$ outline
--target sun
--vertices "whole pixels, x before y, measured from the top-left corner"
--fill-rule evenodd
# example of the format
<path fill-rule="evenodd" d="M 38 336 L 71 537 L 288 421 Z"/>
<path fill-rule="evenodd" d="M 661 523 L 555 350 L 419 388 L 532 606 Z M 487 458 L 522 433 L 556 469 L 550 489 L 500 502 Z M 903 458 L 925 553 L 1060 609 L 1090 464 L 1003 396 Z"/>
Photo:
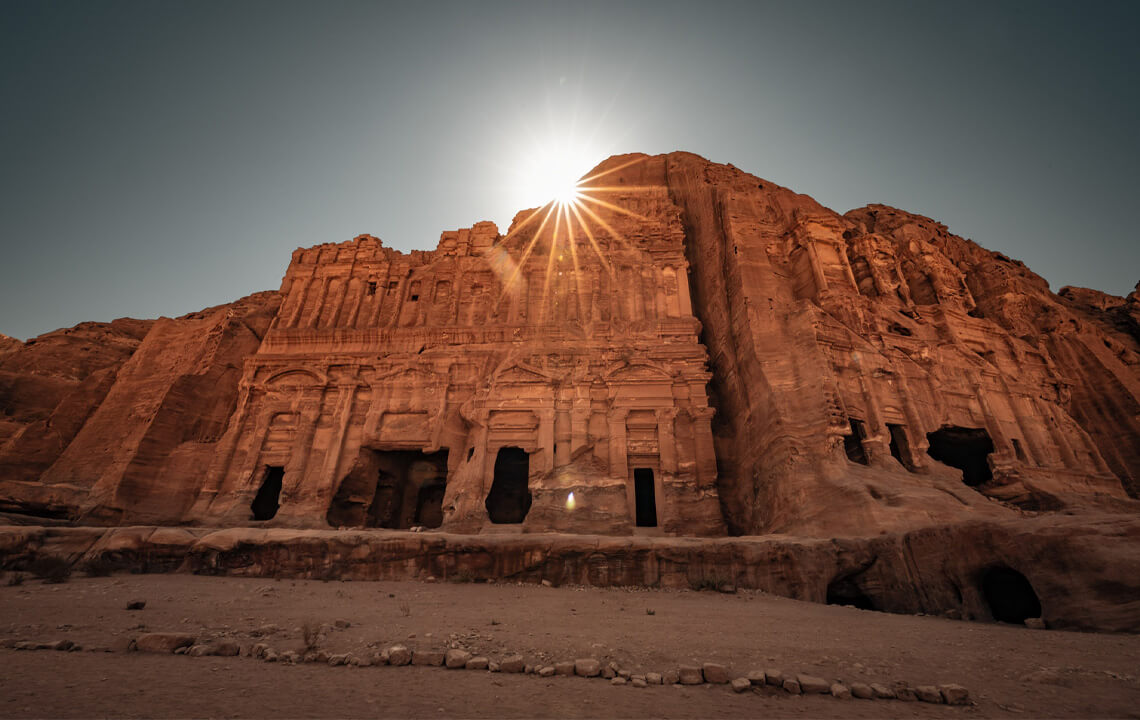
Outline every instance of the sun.
<path fill-rule="evenodd" d="M 567 144 L 554 144 L 532 153 L 522 164 L 519 173 L 521 189 L 531 205 L 543 205 L 553 202 L 560 207 L 574 203 L 579 197 L 579 180 L 598 159 L 595 155 Z"/>

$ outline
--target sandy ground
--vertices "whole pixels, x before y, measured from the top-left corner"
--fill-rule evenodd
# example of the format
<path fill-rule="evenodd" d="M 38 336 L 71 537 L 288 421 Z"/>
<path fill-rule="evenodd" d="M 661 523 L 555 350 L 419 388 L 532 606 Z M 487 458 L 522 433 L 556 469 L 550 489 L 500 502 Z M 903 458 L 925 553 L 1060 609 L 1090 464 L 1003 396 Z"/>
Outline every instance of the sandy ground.
<path fill-rule="evenodd" d="M 976 704 L 968 707 L 794 696 L 775 690 L 737 695 L 725 686 L 618 688 L 601 679 L 526 676 L 439 668 L 363 668 L 270 664 L 248 658 L 199 658 L 123 653 L 0 650 L 0 716 L 7 717 L 716 717 L 1140 717 L 1140 637 L 1048 631 L 880 613 L 806 603 L 745 591 L 736 593 L 411 582 L 330 582 L 163 575 L 120 575 L 102 578 L 76 577 L 62 585 L 47 585 L 31 578 L 19 587 L 0 584 L 0 640 L 72 640 L 90 648 L 147 631 L 187 631 L 205 639 L 230 636 L 243 644 L 265 642 L 279 651 L 302 648 L 301 627 L 307 623 L 348 624 L 327 632 L 321 648 L 364 655 L 398 641 L 413 648 L 443 648 L 453 644 L 495 659 L 518 652 L 534 665 L 591 656 L 636 672 L 663 671 L 681 664 L 723 663 L 737 675 L 767 667 L 851 682 L 958 683 L 968 688 Z M 135 599 L 147 600 L 143 611 L 127 611 L 126 604 Z"/>

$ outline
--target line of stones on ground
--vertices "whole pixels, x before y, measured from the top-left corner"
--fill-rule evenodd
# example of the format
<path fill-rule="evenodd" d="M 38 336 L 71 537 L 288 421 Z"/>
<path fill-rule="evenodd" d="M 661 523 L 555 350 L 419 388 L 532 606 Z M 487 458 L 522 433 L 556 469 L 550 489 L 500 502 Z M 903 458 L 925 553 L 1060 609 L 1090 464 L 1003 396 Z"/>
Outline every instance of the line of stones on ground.
<path fill-rule="evenodd" d="M 497 662 L 462 649 L 434 650 L 411 649 L 399 643 L 364 657 L 351 653 L 331 654 L 323 650 L 311 650 L 303 654 L 293 651 L 278 652 L 263 642 L 244 647 L 229 638 L 199 645 L 196 634 L 158 632 L 142 634 L 135 638 L 121 638 L 115 647 L 91 647 L 91 651 L 119 652 L 135 651 L 162 654 L 178 654 L 190 656 L 244 656 L 269 662 L 288 663 L 323 663 L 333 666 L 359 667 L 378 666 L 424 666 L 536 675 L 540 677 L 569 676 L 609 679 L 613 685 L 629 685 L 640 688 L 657 685 L 727 684 L 735 692 L 761 692 L 770 687 L 793 695 L 808 694 L 829 695 L 838 699 L 891 699 L 953 705 L 971 705 L 967 688 L 957 684 L 911 686 L 901 680 L 890 685 L 834 682 L 806 674 L 787 674 L 777 669 L 755 670 L 745 676 L 732 678 L 728 668 L 721 664 L 681 665 L 675 670 L 634 674 L 612 662 L 605 665 L 593 657 L 540 666 L 526 663 L 522 655 L 507 655 Z M 59 640 L 54 642 L 8 641 L 3 644 L 15 650 L 80 651 L 83 647 L 69 640 Z"/>

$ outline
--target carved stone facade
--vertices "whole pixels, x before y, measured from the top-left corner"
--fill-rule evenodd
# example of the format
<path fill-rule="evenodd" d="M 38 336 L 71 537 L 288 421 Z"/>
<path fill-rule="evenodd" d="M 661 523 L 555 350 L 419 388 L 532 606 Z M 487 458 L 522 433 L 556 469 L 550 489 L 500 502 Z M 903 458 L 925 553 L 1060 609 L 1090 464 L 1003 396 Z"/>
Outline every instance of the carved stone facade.
<path fill-rule="evenodd" d="M 677 213 L 667 202 L 646 203 L 639 193 L 628 198 L 646 212 L 626 234 L 617 229 L 629 216 L 602 207 L 597 230 L 566 223 L 563 210 L 522 212 L 505 238 L 491 222 L 444 234 L 436 251 L 400 254 L 371 237 L 296 251 L 283 284 L 281 309 L 258 351 L 246 361 L 237 410 L 190 516 L 199 523 L 243 523 L 265 481 L 280 482 L 279 509 L 266 511 L 277 523 L 404 527 L 422 525 L 469 532 L 488 528 L 613 533 L 723 534 L 706 386 L 709 376 L 689 296 L 683 231 Z M 438 470 L 412 478 L 410 463 L 433 462 Z"/>

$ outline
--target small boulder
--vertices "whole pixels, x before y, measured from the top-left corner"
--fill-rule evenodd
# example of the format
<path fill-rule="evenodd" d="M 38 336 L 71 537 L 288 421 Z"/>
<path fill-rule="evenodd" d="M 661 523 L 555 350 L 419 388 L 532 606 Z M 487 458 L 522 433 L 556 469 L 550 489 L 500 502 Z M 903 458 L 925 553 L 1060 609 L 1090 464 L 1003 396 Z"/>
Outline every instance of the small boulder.
<path fill-rule="evenodd" d="M 766 683 L 766 677 L 764 671 L 752 671 L 746 676 L 752 685 L 757 686 L 764 686 Z"/>
<path fill-rule="evenodd" d="M 935 704 L 942 704 L 943 700 L 942 696 L 938 688 L 933 686 L 923 685 L 914 687 L 915 694 L 920 701 Z"/>
<path fill-rule="evenodd" d="M 646 673 L 645 678 L 647 683 L 653 685 L 661 685 L 663 682 L 663 678 L 662 674 L 654 672 Z"/>
<path fill-rule="evenodd" d="M 894 689 L 896 694 L 896 699 L 901 701 L 912 702 L 917 702 L 918 699 L 913 688 L 905 684 L 896 684 Z"/>
<path fill-rule="evenodd" d="M 852 693 L 849 687 L 841 683 L 833 683 L 830 687 L 830 694 L 837 699 L 849 699 L 852 697 Z"/>
<path fill-rule="evenodd" d="M 617 672 L 612 666 L 607 666 L 602 669 L 600 676 L 604 679 L 611 679 L 617 676 Z"/>
<path fill-rule="evenodd" d="M 715 663 L 705 663 L 702 667 L 702 673 L 705 681 L 714 684 L 724 684 L 730 682 L 730 677 L 727 668 L 723 665 Z"/>
<path fill-rule="evenodd" d="M 388 658 L 388 663 L 393 666 L 406 666 L 410 664 L 412 659 L 412 653 L 405 645 L 395 645 L 387 648 Z"/>
<path fill-rule="evenodd" d="M 628 683 L 628 679 L 618 676 L 620 677 L 614 677 L 611 681 L 611 685 L 617 686 L 624 685 Z"/>
<path fill-rule="evenodd" d="M 561 676 L 567 676 L 574 675 L 575 671 L 575 663 L 570 661 L 556 662 L 553 667 L 554 669 L 554 674 Z"/>
<path fill-rule="evenodd" d="M 701 684 L 705 681 L 700 667 L 683 665 L 678 668 L 678 679 L 681 685 L 694 685 Z"/>
<path fill-rule="evenodd" d="M 501 672 L 500 663 L 492 661 L 488 663 L 487 670 L 492 673 L 496 673 Z"/>
<path fill-rule="evenodd" d="M 876 699 L 897 699 L 897 694 L 894 689 L 885 685 L 878 683 L 869 684 Z"/>
<path fill-rule="evenodd" d="M 633 687 L 638 688 L 644 688 L 649 686 L 644 677 L 639 676 L 635 676 L 631 678 L 630 683 Z"/>
<path fill-rule="evenodd" d="M 752 684 L 748 678 L 744 677 L 740 677 L 732 680 L 731 683 L 732 690 L 737 693 L 741 693 L 751 688 Z"/>
<path fill-rule="evenodd" d="M 540 677 L 550 677 L 555 675 L 555 666 L 544 666 L 540 667 L 537 673 Z"/>
<path fill-rule="evenodd" d="M 583 677 L 596 677 L 600 674 L 601 668 L 599 661 L 593 658 L 581 658 L 574 661 L 574 674 Z"/>
<path fill-rule="evenodd" d="M 459 669 L 464 668 L 472 656 L 470 652 L 459 649 L 449 649 L 445 654 L 445 658 L 444 663 L 447 668 L 452 669 Z"/>
<path fill-rule="evenodd" d="M 328 665 L 333 667 L 346 665 L 349 657 L 347 653 L 342 654 L 336 654 L 329 656 Z"/>
<path fill-rule="evenodd" d="M 766 669 L 764 672 L 766 684 L 771 686 L 782 687 L 784 679 L 784 675 L 781 670 L 775 669 Z"/>
<path fill-rule="evenodd" d="M 209 645 L 210 655 L 225 657 L 235 657 L 240 655 L 241 651 L 240 645 L 235 641 L 231 639 L 221 639 Z"/>
<path fill-rule="evenodd" d="M 790 678 L 785 680 L 782 686 L 784 690 L 790 694 L 797 695 L 801 694 L 802 689 L 798 681 Z"/>
<path fill-rule="evenodd" d="M 135 611 L 144 609 L 146 605 L 146 600 L 131 600 L 126 604 L 126 609 L 130 611 Z"/>
<path fill-rule="evenodd" d="M 677 670 L 669 670 L 662 674 L 662 684 L 669 685 L 673 685 L 679 683 L 679 674 Z"/>
<path fill-rule="evenodd" d="M 939 690 L 944 700 L 945 704 L 958 706 L 970 704 L 969 694 L 966 688 L 957 684 L 946 684 L 939 686 Z"/>
<path fill-rule="evenodd" d="M 872 688 L 868 685 L 864 683 L 852 683 L 850 686 L 851 693 L 855 698 L 864 699 L 873 699 L 874 695 Z"/>
<path fill-rule="evenodd" d="M 1024 621 L 1025 626 L 1030 629 L 1044 630 L 1046 627 L 1045 621 L 1039 617 L 1027 618 Z"/>
<path fill-rule="evenodd" d="M 815 676 L 801 674 L 796 677 L 803 694 L 827 694 L 830 690 L 830 682 Z"/>
<path fill-rule="evenodd" d="M 181 633 L 159 632 L 157 633 L 146 633 L 138 637 L 135 642 L 137 650 L 141 652 L 163 654 L 172 654 L 176 649 L 193 645 L 195 640 L 195 635 Z"/>
<path fill-rule="evenodd" d="M 500 663 L 500 671 L 506 673 L 520 673 L 525 669 L 525 664 L 522 656 L 516 654 L 504 658 Z"/>
<path fill-rule="evenodd" d="M 472 670 L 486 670 L 489 666 L 489 659 L 482 656 L 476 656 L 468 660 L 465 664 L 465 669 Z"/>

